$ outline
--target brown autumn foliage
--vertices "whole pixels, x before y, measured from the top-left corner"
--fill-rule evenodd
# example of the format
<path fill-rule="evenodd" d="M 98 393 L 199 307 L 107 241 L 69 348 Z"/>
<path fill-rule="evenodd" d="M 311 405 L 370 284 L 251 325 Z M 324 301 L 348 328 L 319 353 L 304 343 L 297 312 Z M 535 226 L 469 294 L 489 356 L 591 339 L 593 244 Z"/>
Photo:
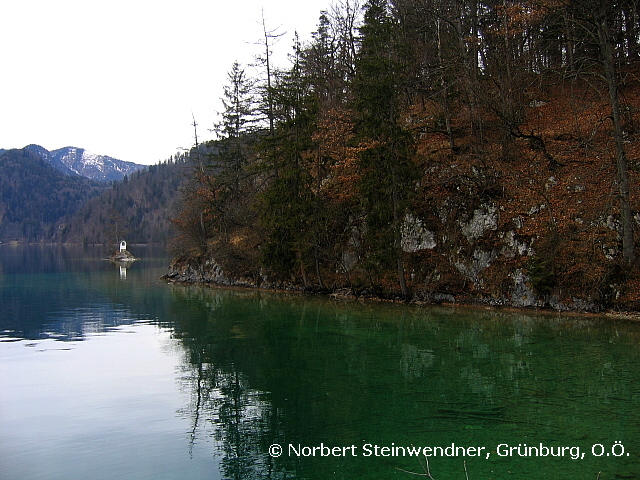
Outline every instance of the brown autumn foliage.
<path fill-rule="evenodd" d="M 405 115 L 417 138 L 416 160 L 424 173 L 412 206 L 413 214 L 421 219 L 425 228 L 434 234 L 436 247 L 405 253 L 409 287 L 417 298 L 434 293 L 452 296 L 460 301 L 481 301 L 500 304 L 510 298 L 516 272 L 549 278 L 529 280 L 529 286 L 541 299 L 553 293 L 557 304 L 571 305 L 577 297 L 589 302 L 636 309 L 640 306 L 637 267 L 631 272 L 622 272 L 617 260 L 620 248 L 614 153 L 606 92 L 603 85 L 553 78 L 528 92 L 529 104 L 521 131 L 533 133 L 532 138 L 505 138 L 504 124 L 488 109 L 483 113 L 485 142 L 480 146 L 468 125 L 466 104 L 459 104 L 451 117 L 457 141 L 453 150 L 445 133 L 434 127 L 442 113 L 438 104 L 428 102 L 410 105 Z M 334 207 L 357 204 L 358 149 L 350 144 L 352 127 L 348 110 L 327 112 L 315 134 L 327 172 L 319 179 L 319 193 L 325 203 Z M 334 235 L 333 258 L 322 270 L 323 283 L 334 290 L 346 287 L 360 293 L 372 290 L 372 281 L 377 284 L 376 294 L 393 295 L 398 288 L 394 272 L 383 273 L 374 278 L 360 265 L 338 268 L 336 262 L 345 260 L 344 254 L 358 256 L 355 230 L 360 227 L 355 220 L 340 237 Z M 626 110 L 625 121 L 628 155 L 632 162 L 632 203 L 634 212 L 640 210 L 637 169 L 640 147 L 636 141 L 640 119 L 640 74 L 629 70 L 627 82 L 621 92 Z M 256 260 L 258 244 L 256 230 L 246 226 L 234 229 L 226 250 L 217 248 L 217 260 L 244 277 L 250 274 L 248 265 L 238 272 L 239 258 Z M 495 209 L 497 221 L 476 238 L 466 238 L 460 226 L 488 205 Z M 479 252 L 488 252 L 492 264 L 470 273 L 459 266 L 472 263 Z M 211 191 L 203 191 L 202 198 L 210 196 Z M 220 239 L 209 244 L 219 247 Z"/>
<path fill-rule="evenodd" d="M 443 240 L 447 237 L 445 250 L 410 255 L 410 263 L 422 273 L 413 277 L 428 279 L 412 282 L 412 288 L 448 292 L 452 294 L 499 298 L 513 286 L 513 273 L 520 268 L 526 273 L 536 267 L 545 269 L 553 281 L 552 289 L 560 301 L 571 303 L 572 297 L 582 297 L 605 303 L 612 301 L 637 309 L 640 293 L 637 287 L 637 267 L 623 276 L 617 261 L 620 247 L 614 150 L 611 133 L 610 109 L 605 86 L 594 82 L 572 81 L 551 77 L 537 88 L 528 90 L 529 106 L 521 132 L 531 132 L 531 138 L 505 138 L 500 120 L 486 113 L 486 143 L 478 149 L 475 139 L 465 131 L 464 107 L 458 109 L 455 121 L 457 152 L 452 151 L 444 134 L 440 132 L 419 134 L 418 155 L 424 166 L 425 175 L 421 183 L 422 191 L 416 202 L 416 208 Z M 640 77 L 637 70 L 630 70 L 621 93 L 626 110 L 625 123 L 627 156 L 634 161 L 631 175 L 633 212 L 640 209 L 638 190 L 638 161 L 640 154 L 638 136 Z M 471 243 L 460 234 L 459 222 L 470 217 L 483 204 L 495 205 L 498 213 L 496 227 Z M 477 282 L 465 281 L 451 265 L 454 256 L 472 258 L 477 248 L 494 252 L 497 260 L 481 271 Z M 528 251 L 528 256 L 497 253 L 505 246 L 504 237 L 508 234 Z M 422 118 L 422 122 L 413 123 L 417 130 L 425 131 L 424 124 L 438 112 L 431 104 L 420 113 L 413 105 L 410 118 Z M 505 140 L 508 144 L 509 157 L 505 158 Z"/>
<path fill-rule="evenodd" d="M 599 68 L 602 26 L 608 26 L 616 47 L 617 89 L 623 146 L 629 166 L 629 202 L 636 234 L 640 223 L 640 196 L 638 192 L 640 99 L 640 70 L 632 25 L 619 30 L 631 11 L 624 4 L 609 20 L 596 14 L 608 8 L 604 0 L 593 0 L 594 17 L 586 2 L 571 4 L 563 0 L 530 0 L 482 3 L 439 0 L 393 1 L 403 43 L 411 50 L 403 96 L 402 127 L 411 130 L 416 146 L 412 160 L 422 172 L 412 192 L 404 223 L 402 263 L 411 297 L 430 301 L 453 300 L 487 304 L 598 310 L 605 308 L 640 309 L 640 275 L 637 261 L 623 262 L 624 231 L 619 173 L 620 159 L 612 107 L 612 82 Z M 363 204 L 363 152 L 368 143 L 355 138 L 357 115 L 352 106 L 344 61 L 338 69 L 339 94 L 329 97 L 346 99 L 321 104 L 308 150 L 300 153 L 292 179 L 309 177 L 310 194 L 305 213 L 302 231 L 295 231 L 283 216 L 277 228 L 288 233 L 280 239 L 291 266 L 287 275 L 274 275 L 260 264 L 260 250 L 270 233 L 257 220 L 261 196 L 279 174 L 261 168 L 261 153 L 256 151 L 248 161 L 253 177 L 244 195 L 245 220 L 226 225 L 224 236 L 212 233 L 219 227 L 208 191 L 196 196 L 202 207 L 186 208 L 196 233 L 208 229 L 200 255 L 213 257 L 229 276 L 251 277 L 255 285 L 301 287 L 388 297 L 399 296 L 398 272 L 383 269 L 365 240 L 367 225 Z M 313 79 L 320 78 L 319 72 L 306 72 Z M 466 2 L 469 9 L 455 10 Z"/>

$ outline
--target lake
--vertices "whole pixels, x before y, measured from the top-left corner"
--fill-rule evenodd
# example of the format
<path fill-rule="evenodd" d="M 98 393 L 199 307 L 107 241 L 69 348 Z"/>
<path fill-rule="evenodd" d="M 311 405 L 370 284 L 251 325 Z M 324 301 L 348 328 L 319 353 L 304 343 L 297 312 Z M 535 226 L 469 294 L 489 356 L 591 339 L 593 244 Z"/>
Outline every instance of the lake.
<path fill-rule="evenodd" d="M 170 260 L 162 250 L 132 246 L 128 250 L 141 259 L 125 269 L 102 259 L 109 253 L 101 248 L 0 245 L 0 478 L 8 479 L 409 479 L 428 471 L 435 479 L 592 479 L 640 478 L 640 324 L 605 318 L 445 307 L 425 307 L 167 284 L 159 280 Z"/>

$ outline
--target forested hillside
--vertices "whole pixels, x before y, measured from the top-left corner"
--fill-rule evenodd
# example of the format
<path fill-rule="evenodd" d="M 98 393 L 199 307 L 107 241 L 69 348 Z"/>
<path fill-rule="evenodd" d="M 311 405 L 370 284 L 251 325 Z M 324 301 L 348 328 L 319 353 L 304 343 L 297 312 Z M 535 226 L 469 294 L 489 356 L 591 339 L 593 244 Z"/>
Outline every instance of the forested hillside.
<path fill-rule="evenodd" d="M 76 176 L 65 175 L 46 163 L 35 153 L 23 149 L 6 151 L 0 155 L 0 241 L 18 241 L 22 242 L 49 241 L 57 236 L 60 228 L 64 228 L 64 218 L 75 212 L 90 199 L 100 194 L 106 188 L 103 184 Z"/>
<path fill-rule="evenodd" d="M 178 154 L 166 161 L 135 172 L 121 181 L 107 183 L 94 181 L 75 175 L 64 174 L 42 159 L 42 155 L 29 147 L 23 149 L 6 151 L 0 155 L 0 242 L 16 241 L 21 242 L 95 244 L 116 244 L 122 237 L 133 243 L 155 243 L 168 244 L 175 234 L 172 228 L 172 219 L 177 215 L 184 185 L 188 182 L 193 165 L 185 154 Z"/>
<path fill-rule="evenodd" d="M 185 155 L 179 154 L 166 161 L 135 172 L 130 176 L 119 182 L 113 182 L 109 188 L 99 196 L 90 200 L 74 215 L 70 218 L 57 237 L 57 241 L 69 243 L 100 244 L 115 244 L 124 238 L 131 243 L 152 243 L 167 244 L 175 234 L 172 229 L 172 220 L 177 214 L 183 186 L 188 179 L 192 168 Z"/>
<path fill-rule="evenodd" d="M 276 71 L 268 61 L 276 39 L 265 30 L 263 77 L 250 80 L 240 64 L 233 65 L 224 91 L 225 109 L 219 131 L 217 155 L 200 156 L 178 223 L 182 236 L 181 250 L 171 275 L 177 279 L 303 288 L 439 301 L 472 301 L 490 304 L 598 310 L 609 307 L 640 308 L 636 231 L 640 223 L 638 185 L 640 98 L 640 24 L 637 0 L 369 0 L 361 9 L 354 1 L 345 0 L 322 15 L 311 42 L 293 45 L 290 68 Z"/>

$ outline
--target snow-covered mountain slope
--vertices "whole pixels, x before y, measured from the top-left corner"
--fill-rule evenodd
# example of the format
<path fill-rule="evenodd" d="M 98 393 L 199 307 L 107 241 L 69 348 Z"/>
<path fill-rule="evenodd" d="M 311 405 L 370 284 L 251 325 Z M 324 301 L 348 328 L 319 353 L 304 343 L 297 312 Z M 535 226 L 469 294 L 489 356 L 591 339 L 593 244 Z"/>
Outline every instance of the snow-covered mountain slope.
<path fill-rule="evenodd" d="M 30 145 L 24 148 L 36 154 L 63 173 L 70 175 L 77 175 L 99 181 L 104 182 L 123 179 L 125 175 L 131 175 L 132 173 L 145 167 L 146 166 L 120 160 L 104 155 L 100 155 L 92 153 L 82 148 L 74 147 L 66 147 L 51 151 L 37 145 Z"/>

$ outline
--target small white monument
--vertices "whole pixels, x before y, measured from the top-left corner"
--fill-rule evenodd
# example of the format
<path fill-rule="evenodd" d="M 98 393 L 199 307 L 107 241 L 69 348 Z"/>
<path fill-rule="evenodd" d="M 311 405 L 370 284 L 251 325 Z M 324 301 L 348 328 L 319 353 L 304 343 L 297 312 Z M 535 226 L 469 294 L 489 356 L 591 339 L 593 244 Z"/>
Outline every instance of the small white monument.
<path fill-rule="evenodd" d="M 131 253 L 127 251 L 127 244 L 125 240 L 121 240 L 118 244 L 118 249 L 109 257 L 111 261 L 122 262 L 132 262 L 136 260 Z"/>

